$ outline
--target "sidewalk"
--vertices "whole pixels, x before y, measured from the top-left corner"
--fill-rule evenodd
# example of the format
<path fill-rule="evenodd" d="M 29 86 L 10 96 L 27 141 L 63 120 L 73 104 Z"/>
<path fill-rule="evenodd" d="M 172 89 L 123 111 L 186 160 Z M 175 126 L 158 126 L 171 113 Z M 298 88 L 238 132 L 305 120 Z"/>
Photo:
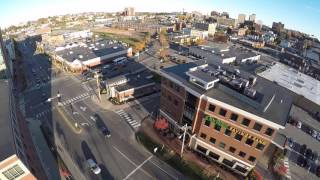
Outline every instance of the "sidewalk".
<path fill-rule="evenodd" d="M 214 175 L 218 173 L 221 178 L 227 180 L 238 180 L 239 178 L 227 171 L 216 165 L 211 164 L 207 161 L 203 159 L 202 159 L 194 153 L 186 148 L 185 149 L 183 155 L 183 159 L 187 161 L 192 162 L 198 165 L 203 169 L 204 169 L 210 174 Z M 180 154 L 181 147 L 181 143 L 182 144 L 180 140 L 176 138 L 172 139 L 167 138 L 157 133 L 153 128 L 153 121 L 150 119 L 148 119 L 143 122 L 142 123 L 142 131 L 145 133 L 156 142 L 159 144 L 162 144 L 168 147 L 174 151 L 175 153 Z"/>

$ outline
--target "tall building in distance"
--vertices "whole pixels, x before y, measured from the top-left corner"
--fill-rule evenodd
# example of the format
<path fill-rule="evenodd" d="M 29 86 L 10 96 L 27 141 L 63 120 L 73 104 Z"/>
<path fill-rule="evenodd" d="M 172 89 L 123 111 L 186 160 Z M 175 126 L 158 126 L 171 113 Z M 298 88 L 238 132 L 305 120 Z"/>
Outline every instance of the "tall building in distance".
<path fill-rule="evenodd" d="M 135 11 L 134 7 L 126 7 L 124 10 L 124 15 L 127 16 L 135 16 Z"/>
<path fill-rule="evenodd" d="M 246 15 L 244 14 L 239 14 L 238 17 L 238 23 L 244 23 L 246 18 Z"/>
<path fill-rule="evenodd" d="M 256 14 L 253 14 L 249 15 L 249 21 L 255 22 L 256 18 Z"/>
<path fill-rule="evenodd" d="M 283 24 L 280 22 L 273 22 L 272 27 L 272 29 L 275 33 L 280 34 L 280 31 L 281 33 L 284 29 L 284 24 Z"/>

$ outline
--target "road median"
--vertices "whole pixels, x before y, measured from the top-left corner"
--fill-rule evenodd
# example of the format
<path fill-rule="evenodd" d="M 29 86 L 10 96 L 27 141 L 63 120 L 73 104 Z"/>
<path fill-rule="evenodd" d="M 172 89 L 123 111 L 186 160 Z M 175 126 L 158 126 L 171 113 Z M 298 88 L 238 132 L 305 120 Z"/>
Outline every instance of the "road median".
<path fill-rule="evenodd" d="M 81 128 L 79 123 L 75 122 L 77 121 L 69 115 L 59 106 L 56 108 L 59 113 L 63 119 L 67 124 L 73 131 L 74 133 L 79 134 L 82 132 L 82 128 Z"/>

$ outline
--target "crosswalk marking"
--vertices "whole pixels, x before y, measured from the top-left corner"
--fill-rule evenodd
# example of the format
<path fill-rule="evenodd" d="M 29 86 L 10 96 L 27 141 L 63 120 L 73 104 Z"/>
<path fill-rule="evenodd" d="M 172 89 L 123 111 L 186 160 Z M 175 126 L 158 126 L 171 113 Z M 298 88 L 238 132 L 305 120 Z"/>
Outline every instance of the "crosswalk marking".
<path fill-rule="evenodd" d="M 139 124 L 132 126 L 135 128 L 137 128 L 141 126 L 140 122 Z"/>
<path fill-rule="evenodd" d="M 87 93 L 84 93 L 75 97 L 72 98 L 64 101 L 60 103 L 64 106 L 70 104 L 74 102 L 79 101 L 81 100 L 89 97 L 89 93 L 85 92 Z"/>
<path fill-rule="evenodd" d="M 131 118 L 131 116 L 126 113 L 123 109 L 118 110 L 114 111 L 123 119 L 125 119 L 130 125 L 130 126 L 134 128 L 139 128 L 137 127 L 141 126 L 141 124 L 135 120 Z"/>

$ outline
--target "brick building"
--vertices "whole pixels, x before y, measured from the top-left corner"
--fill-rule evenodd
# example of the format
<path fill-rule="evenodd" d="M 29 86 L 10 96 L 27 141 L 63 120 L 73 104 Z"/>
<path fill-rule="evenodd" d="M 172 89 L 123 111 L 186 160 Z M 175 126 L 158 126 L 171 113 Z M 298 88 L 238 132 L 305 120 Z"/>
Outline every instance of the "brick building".
<path fill-rule="evenodd" d="M 287 93 L 285 89 L 269 81 L 259 77 L 256 77 L 246 72 L 240 72 L 227 65 L 221 64 L 217 65 L 214 61 L 205 60 L 193 63 L 183 64 L 168 68 L 162 70 L 161 98 L 160 103 L 160 116 L 168 120 L 170 129 L 177 134 L 181 134 L 182 126 L 186 124 L 190 126 L 189 131 L 190 139 L 187 145 L 193 150 L 206 156 L 214 161 L 220 163 L 242 175 L 247 175 L 249 171 L 253 168 L 259 159 L 270 144 L 280 145 L 274 142 L 277 135 L 277 131 L 284 128 L 292 102 L 292 98 Z"/>

